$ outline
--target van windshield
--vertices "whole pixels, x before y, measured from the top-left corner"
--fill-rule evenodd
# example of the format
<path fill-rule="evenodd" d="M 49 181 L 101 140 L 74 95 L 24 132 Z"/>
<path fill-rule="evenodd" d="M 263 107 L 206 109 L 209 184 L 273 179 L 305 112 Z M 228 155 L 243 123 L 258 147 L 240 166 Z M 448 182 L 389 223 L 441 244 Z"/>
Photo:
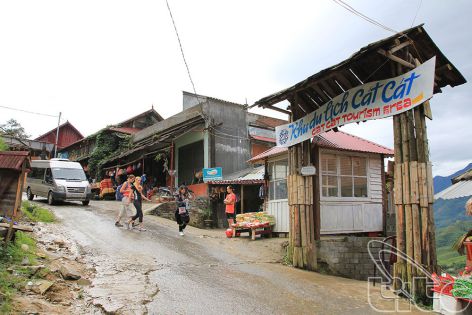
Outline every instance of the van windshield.
<path fill-rule="evenodd" d="M 83 170 L 82 169 L 68 168 L 52 168 L 52 171 L 54 179 L 61 179 L 70 180 L 85 181 L 86 177 Z"/>

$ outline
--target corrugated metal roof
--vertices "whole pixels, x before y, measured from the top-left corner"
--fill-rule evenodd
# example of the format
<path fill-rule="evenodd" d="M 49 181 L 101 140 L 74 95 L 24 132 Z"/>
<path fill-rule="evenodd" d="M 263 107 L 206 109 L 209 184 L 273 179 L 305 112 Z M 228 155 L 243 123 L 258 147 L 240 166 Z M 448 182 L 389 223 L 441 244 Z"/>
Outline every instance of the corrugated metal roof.
<path fill-rule="evenodd" d="M 288 148 L 284 147 L 274 147 L 270 149 L 255 156 L 247 162 L 254 163 L 258 161 L 263 160 L 266 158 L 278 155 L 288 151 Z"/>
<path fill-rule="evenodd" d="M 27 160 L 27 167 L 31 166 L 30 165 L 29 158 L 29 152 L 23 151 L 7 151 L 3 152 L 0 152 L 0 169 L 8 169 L 12 170 L 21 171 L 24 161 Z"/>
<path fill-rule="evenodd" d="M 227 176 L 225 176 L 223 180 L 212 181 L 208 181 L 209 184 L 260 184 L 264 182 L 264 177 L 265 167 L 263 166 L 254 168 L 250 168 L 230 174 Z"/>
<path fill-rule="evenodd" d="M 142 129 L 137 128 L 121 127 L 110 127 L 109 129 L 113 131 L 119 132 L 131 135 L 132 134 L 134 134 L 140 131 Z"/>
<path fill-rule="evenodd" d="M 461 181 L 456 183 L 442 191 L 434 195 L 435 200 L 436 199 L 453 199 L 463 197 L 472 196 L 472 180 L 468 180 L 464 181 Z"/>
<path fill-rule="evenodd" d="M 276 142 L 275 138 L 271 138 L 262 136 L 254 135 L 250 135 L 250 137 L 256 140 L 263 141 L 267 142 L 276 143 Z"/>
<path fill-rule="evenodd" d="M 394 151 L 386 147 L 356 136 L 340 131 L 337 132 L 329 131 L 314 138 L 313 141 L 321 147 L 331 149 L 359 152 L 382 154 L 393 157 Z M 287 148 L 278 147 L 274 147 L 254 157 L 248 161 L 253 163 L 263 159 L 281 154 L 287 151 Z"/>
<path fill-rule="evenodd" d="M 322 147 L 352 151 L 361 152 L 382 154 L 392 156 L 394 155 L 394 151 L 388 148 L 370 141 L 345 132 L 340 131 L 336 132 L 332 131 L 327 132 L 314 138 L 313 141 Z"/>

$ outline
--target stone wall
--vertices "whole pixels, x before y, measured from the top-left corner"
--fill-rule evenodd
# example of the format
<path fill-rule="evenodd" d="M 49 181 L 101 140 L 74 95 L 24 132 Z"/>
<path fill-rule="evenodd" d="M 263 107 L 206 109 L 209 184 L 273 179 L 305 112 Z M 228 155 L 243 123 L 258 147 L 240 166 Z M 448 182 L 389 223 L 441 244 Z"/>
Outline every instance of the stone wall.
<path fill-rule="evenodd" d="M 384 238 L 345 236 L 347 237 L 335 237 L 327 239 L 323 239 L 317 242 L 318 250 L 318 263 L 320 268 L 330 274 L 360 280 L 367 280 L 368 277 L 374 275 L 374 264 L 369 255 L 367 247 L 370 240 L 381 240 Z M 380 243 L 374 243 L 372 247 L 372 252 L 376 258 L 380 248 Z"/>
<path fill-rule="evenodd" d="M 190 220 L 189 225 L 194 226 L 200 228 L 204 227 L 203 219 L 204 221 L 204 213 L 202 209 L 208 208 L 208 198 L 201 197 L 197 197 L 195 200 L 191 201 L 191 208 L 189 212 L 190 216 Z M 175 213 L 177 206 L 175 201 L 172 201 L 159 204 L 151 213 L 158 216 L 175 221 Z"/>

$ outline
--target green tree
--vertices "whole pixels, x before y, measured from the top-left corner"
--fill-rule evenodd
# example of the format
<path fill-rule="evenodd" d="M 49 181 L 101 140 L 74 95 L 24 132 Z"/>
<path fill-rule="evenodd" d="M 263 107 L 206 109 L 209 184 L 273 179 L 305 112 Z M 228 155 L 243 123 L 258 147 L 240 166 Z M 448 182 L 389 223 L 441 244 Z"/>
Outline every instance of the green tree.
<path fill-rule="evenodd" d="M 21 139 L 27 139 L 31 136 L 27 134 L 26 134 L 25 130 L 21 125 L 21 124 L 14 119 L 10 119 L 5 123 L 0 125 L 0 133 Z"/>
<path fill-rule="evenodd" d="M 0 151 L 7 151 L 8 149 L 8 147 L 2 137 L 0 137 Z"/>

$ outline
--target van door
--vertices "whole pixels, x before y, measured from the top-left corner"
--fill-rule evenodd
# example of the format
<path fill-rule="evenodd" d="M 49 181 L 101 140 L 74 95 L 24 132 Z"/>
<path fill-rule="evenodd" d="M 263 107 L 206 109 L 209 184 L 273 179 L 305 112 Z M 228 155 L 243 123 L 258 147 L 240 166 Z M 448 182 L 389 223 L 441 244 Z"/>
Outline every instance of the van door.
<path fill-rule="evenodd" d="M 28 176 L 28 186 L 30 187 L 32 194 L 40 196 L 43 196 L 42 192 L 42 188 L 44 179 L 45 170 L 46 169 L 42 168 L 33 167 L 31 172 Z"/>
<path fill-rule="evenodd" d="M 49 191 L 53 190 L 54 186 L 53 176 L 52 172 L 50 168 L 47 168 L 45 174 L 44 181 L 44 185 L 42 185 L 44 190 L 43 192 L 45 197 L 47 197 L 49 192 Z"/>

